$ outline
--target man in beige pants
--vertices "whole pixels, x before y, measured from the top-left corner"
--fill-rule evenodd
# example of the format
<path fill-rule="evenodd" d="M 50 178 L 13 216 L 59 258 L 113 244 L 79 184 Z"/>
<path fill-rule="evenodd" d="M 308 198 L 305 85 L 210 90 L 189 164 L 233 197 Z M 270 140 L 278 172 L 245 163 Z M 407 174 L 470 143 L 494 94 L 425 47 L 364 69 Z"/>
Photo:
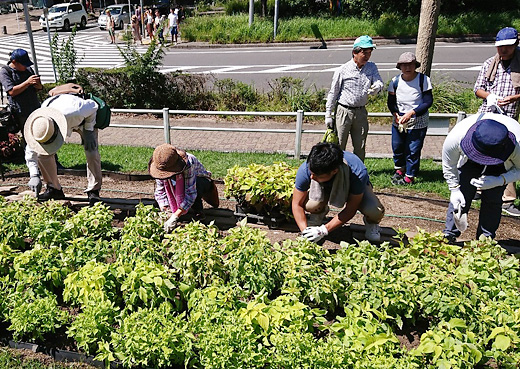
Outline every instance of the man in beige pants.
<path fill-rule="evenodd" d="M 39 200 L 61 199 L 65 198 L 58 176 L 55 155 L 64 142 L 66 137 L 70 136 L 74 130 L 80 134 L 84 146 L 87 164 L 87 174 L 88 186 L 85 191 L 91 204 L 99 200 L 99 192 L 102 182 L 101 162 L 98 147 L 98 131 L 95 127 L 98 106 L 95 101 L 71 94 L 61 94 L 49 98 L 43 102 L 42 108 L 35 110 L 26 121 L 24 132 L 28 148 L 30 160 L 38 161 L 39 168 L 46 184 L 46 191 L 38 196 Z"/>

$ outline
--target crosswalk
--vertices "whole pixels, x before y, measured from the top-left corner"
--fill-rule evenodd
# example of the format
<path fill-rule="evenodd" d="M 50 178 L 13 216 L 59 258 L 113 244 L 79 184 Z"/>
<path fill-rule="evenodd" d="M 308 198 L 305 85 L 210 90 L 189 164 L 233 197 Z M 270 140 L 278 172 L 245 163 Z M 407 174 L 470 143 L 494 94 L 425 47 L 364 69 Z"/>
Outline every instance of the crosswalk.
<path fill-rule="evenodd" d="M 124 65 L 124 60 L 116 46 L 109 43 L 107 32 L 91 32 L 87 33 L 77 33 L 74 39 L 74 47 L 77 53 L 77 68 L 88 67 L 112 68 Z M 55 82 L 52 64 L 50 47 L 47 34 L 44 32 L 35 32 L 33 35 L 34 44 L 39 73 L 43 83 Z M 26 49 L 30 54 L 30 44 L 28 36 L 12 35 L 14 36 L 5 36 L 0 39 L 0 65 L 6 64 L 9 59 L 9 52 L 17 48 L 21 48 Z M 61 45 L 62 41 L 68 39 L 70 33 L 64 33 L 58 33 L 59 38 L 58 45 Z M 140 47 L 144 50 L 146 47 Z"/>

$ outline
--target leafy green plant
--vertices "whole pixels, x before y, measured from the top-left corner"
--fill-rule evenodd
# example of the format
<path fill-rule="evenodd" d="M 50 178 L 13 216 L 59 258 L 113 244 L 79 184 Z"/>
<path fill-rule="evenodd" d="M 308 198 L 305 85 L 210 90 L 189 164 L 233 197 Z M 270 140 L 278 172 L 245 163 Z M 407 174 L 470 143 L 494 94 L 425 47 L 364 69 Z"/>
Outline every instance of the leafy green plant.
<path fill-rule="evenodd" d="M 0 241 L 4 241 L 11 248 L 20 250 L 25 249 L 25 243 L 24 239 L 30 213 L 33 209 L 35 203 L 36 203 L 35 199 L 28 196 L 26 196 L 23 201 L 7 203 L 4 197 L 0 197 L 0 228 L 3 232 L 0 232 Z"/>
<path fill-rule="evenodd" d="M 101 201 L 91 206 L 82 208 L 79 212 L 66 221 L 65 228 L 70 234 L 72 238 L 83 237 L 110 239 L 114 232 L 112 226 L 113 214 L 108 205 L 103 204 Z"/>
<path fill-rule="evenodd" d="M 74 26 L 68 38 L 62 40 L 61 44 L 59 44 L 59 37 L 57 32 L 55 32 L 51 40 L 51 47 L 53 51 L 52 55 L 53 63 L 57 70 L 58 78 L 58 83 L 66 83 L 73 80 L 77 64 L 82 60 L 78 57 L 77 52 L 74 47 L 74 41 L 77 31 L 76 25 Z"/>
<path fill-rule="evenodd" d="M 48 333 L 53 333 L 70 319 L 67 312 L 60 309 L 57 303 L 56 296 L 50 296 L 35 298 L 24 298 L 20 299 L 15 303 L 13 308 L 8 312 L 8 318 L 10 323 L 9 330 L 13 331 L 13 337 L 17 340 L 25 340 L 32 342 L 44 339 L 44 335 Z"/>
<path fill-rule="evenodd" d="M 34 211 L 30 215 L 28 221 L 28 226 L 26 231 L 27 236 L 32 239 L 32 242 L 45 246 L 58 246 L 63 247 L 66 242 L 70 239 L 71 235 L 67 232 L 64 231 L 64 224 L 67 218 L 70 217 L 71 213 L 70 209 L 59 202 L 55 201 L 48 201 L 33 207 Z"/>
<path fill-rule="evenodd" d="M 63 253 L 63 258 L 65 259 L 65 263 L 73 270 L 79 269 L 89 261 L 106 262 L 108 258 L 112 257 L 114 252 L 112 248 L 113 242 L 103 239 L 88 237 L 81 237 L 75 238 L 69 241 Z"/>

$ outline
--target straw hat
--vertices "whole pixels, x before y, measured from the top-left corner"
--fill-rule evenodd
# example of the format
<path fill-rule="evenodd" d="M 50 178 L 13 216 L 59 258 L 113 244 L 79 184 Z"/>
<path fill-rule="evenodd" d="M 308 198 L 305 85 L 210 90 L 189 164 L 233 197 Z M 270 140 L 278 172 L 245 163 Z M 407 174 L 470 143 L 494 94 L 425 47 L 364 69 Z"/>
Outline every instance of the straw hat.
<path fill-rule="evenodd" d="M 155 149 L 148 165 L 150 176 L 156 179 L 166 179 L 182 172 L 186 168 L 187 164 L 183 157 L 186 157 L 185 152 L 176 148 L 169 144 L 162 144 Z"/>
<path fill-rule="evenodd" d="M 68 127 L 66 118 L 61 112 L 56 109 L 47 107 L 43 107 L 36 110 L 30 114 L 26 121 L 24 129 L 24 137 L 28 146 L 37 153 L 43 155 L 51 155 L 57 152 L 64 143 Z"/>

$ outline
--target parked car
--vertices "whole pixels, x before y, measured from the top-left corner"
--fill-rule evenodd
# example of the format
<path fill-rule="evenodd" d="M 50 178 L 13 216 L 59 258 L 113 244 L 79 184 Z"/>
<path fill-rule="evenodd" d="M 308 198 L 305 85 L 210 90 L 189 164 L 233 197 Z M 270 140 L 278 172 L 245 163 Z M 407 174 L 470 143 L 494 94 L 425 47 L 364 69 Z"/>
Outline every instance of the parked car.
<path fill-rule="evenodd" d="M 80 28 L 85 28 L 87 23 L 88 16 L 82 4 L 78 3 L 63 3 L 54 5 L 49 9 L 48 14 L 49 28 L 61 28 L 66 31 L 71 30 L 71 25 L 78 24 Z M 43 30 L 46 31 L 47 27 L 44 14 L 42 14 L 39 20 L 39 22 Z"/>
<path fill-rule="evenodd" d="M 133 12 L 133 7 L 129 10 L 129 4 L 117 4 L 113 5 L 107 7 L 101 14 L 98 18 L 98 26 L 102 29 L 106 29 L 107 20 L 106 11 L 110 9 L 111 16 L 113 17 L 116 30 L 117 29 L 123 29 L 125 24 L 129 24 L 131 20 L 131 12 Z"/>

